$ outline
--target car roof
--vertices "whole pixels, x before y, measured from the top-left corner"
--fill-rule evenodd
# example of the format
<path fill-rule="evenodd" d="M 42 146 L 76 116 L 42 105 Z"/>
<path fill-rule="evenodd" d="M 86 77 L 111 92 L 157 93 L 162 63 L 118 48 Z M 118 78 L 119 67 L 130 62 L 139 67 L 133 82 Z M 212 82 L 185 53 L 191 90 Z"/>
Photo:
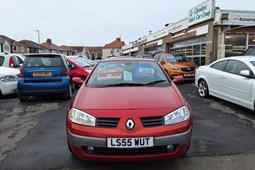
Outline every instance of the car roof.
<path fill-rule="evenodd" d="M 25 56 L 48 56 L 46 55 L 51 56 L 55 56 L 56 55 L 63 56 L 63 54 L 53 53 L 28 53 L 30 54 L 25 54 Z"/>
<path fill-rule="evenodd" d="M 78 56 L 66 56 L 68 60 L 69 59 L 76 58 L 81 58 Z"/>
<path fill-rule="evenodd" d="M 115 57 L 117 58 L 105 60 L 101 60 L 99 61 L 100 63 L 103 62 L 120 61 L 145 61 L 156 62 L 158 62 L 153 59 L 138 58 L 121 58 Z"/>
<path fill-rule="evenodd" d="M 223 60 L 227 60 L 232 59 L 241 61 L 245 62 L 249 61 L 247 62 L 251 61 L 255 61 L 255 56 L 234 56 L 232 57 L 228 57 L 221 59 Z"/>

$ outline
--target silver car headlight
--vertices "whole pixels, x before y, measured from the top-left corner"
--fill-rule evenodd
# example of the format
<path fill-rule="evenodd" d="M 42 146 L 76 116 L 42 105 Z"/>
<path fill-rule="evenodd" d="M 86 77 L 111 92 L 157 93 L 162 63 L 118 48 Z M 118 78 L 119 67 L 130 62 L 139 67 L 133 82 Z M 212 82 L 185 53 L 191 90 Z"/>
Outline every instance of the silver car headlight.
<path fill-rule="evenodd" d="M 84 112 L 74 108 L 72 108 L 68 113 L 68 118 L 74 123 L 82 125 L 91 126 L 95 126 L 96 118 Z"/>
<path fill-rule="evenodd" d="M 171 70 L 179 70 L 179 67 L 174 66 L 170 66 Z"/>
<path fill-rule="evenodd" d="M 185 121 L 189 119 L 190 116 L 190 112 L 187 106 L 183 106 L 185 107 L 182 107 L 170 113 L 164 117 L 165 125 L 168 125 L 180 123 Z"/>
<path fill-rule="evenodd" d="M 20 79 L 16 76 L 8 75 L 9 76 L 4 76 L 0 78 L 1 81 L 6 82 L 17 81 Z"/>

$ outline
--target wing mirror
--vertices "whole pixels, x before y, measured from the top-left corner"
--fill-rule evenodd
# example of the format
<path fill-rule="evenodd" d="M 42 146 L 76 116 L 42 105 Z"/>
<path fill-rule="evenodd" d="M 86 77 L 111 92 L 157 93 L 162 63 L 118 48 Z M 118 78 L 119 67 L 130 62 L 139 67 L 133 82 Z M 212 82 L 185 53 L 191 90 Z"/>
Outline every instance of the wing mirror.
<path fill-rule="evenodd" d="M 83 84 L 85 82 L 79 77 L 73 77 L 72 80 L 73 84 L 78 85 L 79 85 L 79 86 Z"/>
<path fill-rule="evenodd" d="M 250 72 L 249 70 L 241 70 L 240 72 L 240 76 L 241 75 L 245 77 L 251 77 Z"/>
<path fill-rule="evenodd" d="M 183 82 L 184 80 L 183 76 L 182 76 L 178 75 L 180 76 L 175 76 L 173 80 L 172 80 L 175 84 L 179 84 Z"/>

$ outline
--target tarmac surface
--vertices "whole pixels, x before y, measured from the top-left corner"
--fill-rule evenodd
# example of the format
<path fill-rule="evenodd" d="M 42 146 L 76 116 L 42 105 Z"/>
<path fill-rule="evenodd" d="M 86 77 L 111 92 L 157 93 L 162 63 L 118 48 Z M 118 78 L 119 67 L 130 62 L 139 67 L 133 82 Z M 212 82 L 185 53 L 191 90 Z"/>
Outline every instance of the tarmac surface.
<path fill-rule="evenodd" d="M 185 83 L 178 86 L 182 94 L 192 107 L 193 115 L 193 129 L 192 142 L 190 148 L 185 157 L 176 159 L 147 162 L 125 163 L 107 163 L 82 161 L 73 156 L 69 151 L 66 143 L 65 122 L 66 109 L 71 101 L 62 100 L 59 96 L 39 98 L 34 98 L 30 101 L 25 103 L 20 103 L 18 99 L 15 95 L 0 98 L 0 170 L 17 169 L 21 170 L 38 169 L 84 169 L 88 170 L 107 169 L 191 169 L 255 169 L 255 112 L 225 101 L 212 97 L 205 99 L 199 97 L 194 83 Z"/>

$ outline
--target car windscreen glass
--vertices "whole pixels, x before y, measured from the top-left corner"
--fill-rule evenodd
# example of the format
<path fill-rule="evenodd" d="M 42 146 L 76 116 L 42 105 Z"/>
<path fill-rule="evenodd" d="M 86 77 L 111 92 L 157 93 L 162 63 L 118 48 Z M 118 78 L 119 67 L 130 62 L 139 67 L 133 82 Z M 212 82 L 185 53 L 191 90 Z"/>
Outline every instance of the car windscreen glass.
<path fill-rule="evenodd" d="M 255 61 L 251 61 L 251 63 L 255 68 Z"/>
<path fill-rule="evenodd" d="M 179 55 L 175 55 L 175 58 L 177 62 L 189 62 L 188 58 L 185 56 Z"/>
<path fill-rule="evenodd" d="M 85 61 L 87 60 L 84 60 L 78 57 L 74 58 L 70 58 L 71 61 L 75 63 L 80 67 L 88 67 L 92 65 L 88 62 Z"/>
<path fill-rule="evenodd" d="M 143 58 L 149 59 L 153 59 L 153 56 L 149 55 L 144 55 Z"/>
<path fill-rule="evenodd" d="M 222 61 L 218 61 L 209 67 L 219 70 L 222 70 L 220 71 L 224 70 L 225 67 L 228 61 L 229 60 L 226 60 Z"/>
<path fill-rule="evenodd" d="M 178 61 L 176 59 L 173 55 L 167 55 L 166 58 L 167 62 L 173 63 Z"/>
<path fill-rule="evenodd" d="M 161 68 L 160 67 L 157 62 L 139 61 L 112 61 L 110 62 L 105 62 L 99 63 L 95 69 L 91 74 L 86 85 L 88 87 L 125 87 L 130 86 L 128 87 L 135 86 L 169 86 L 170 84 L 169 80 L 168 79 Z"/>
<path fill-rule="evenodd" d="M 61 56 L 57 55 L 45 55 L 39 56 L 41 55 L 37 55 L 35 56 L 27 56 L 24 62 L 23 68 L 24 66 L 24 68 L 33 67 L 64 67 L 64 64 L 62 59 Z"/>
<path fill-rule="evenodd" d="M 4 57 L 2 56 L 0 56 L 0 66 L 2 66 L 4 61 Z"/>

